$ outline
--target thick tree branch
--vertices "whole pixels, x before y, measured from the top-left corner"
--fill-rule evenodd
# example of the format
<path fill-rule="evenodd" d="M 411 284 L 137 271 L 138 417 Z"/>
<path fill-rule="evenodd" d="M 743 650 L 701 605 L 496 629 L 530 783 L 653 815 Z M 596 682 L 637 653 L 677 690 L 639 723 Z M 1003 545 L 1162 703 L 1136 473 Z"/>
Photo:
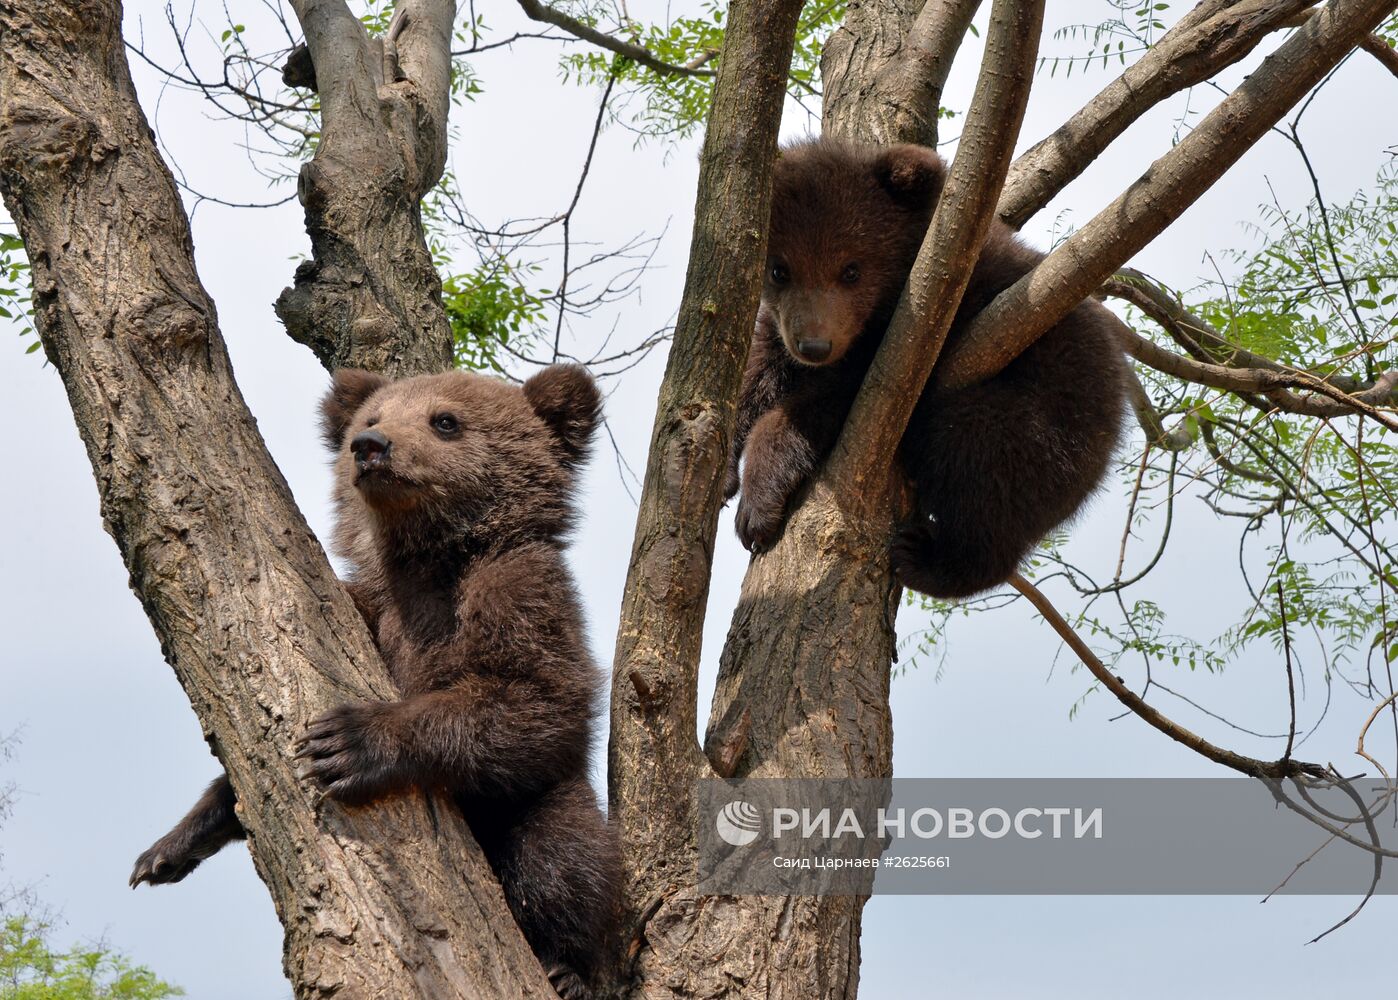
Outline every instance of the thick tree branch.
<path fill-rule="evenodd" d="M 883 501 L 869 517 L 859 511 L 858 484 L 819 477 L 791 516 L 777 545 L 752 560 L 722 657 L 705 744 L 711 757 L 739 777 L 885 779 L 890 775 L 892 740 L 888 698 L 899 590 L 893 583 L 887 553 L 893 503 L 890 496 L 894 465 L 886 455 L 877 491 Z M 738 901 L 680 893 L 660 908 L 647 925 L 648 937 L 673 959 L 663 965 L 705 969 L 693 995 L 846 999 L 856 990 L 863 896 L 748 897 Z M 986 84 L 978 104 L 986 129 L 1001 114 L 1008 120 L 1009 148 L 1017 116 L 1014 80 L 1028 81 L 1041 4 L 997 0 Z M 978 242 L 974 218 L 954 238 L 973 248 Z M 963 173 L 981 155 L 994 165 L 994 156 L 972 153 L 972 143 L 963 146 Z M 992 219 L 995 191 L 979 203 L 981 223 Z M 857 81 L 828 76 L 827 93 Z M 1009 159 L 1006 151 L 993 172 L 997 187 Z M 953 196 L 952 204 L 976 204 L 970 194 Z M 881 12 L 892 19 L 898 11 L 885 5 Z M 720 964 L 710 956 L 728 953 Z M 850 134 L 868 135 L 858 126 Z"/>
<path fill-rule="evenodd" d="M 441 179 L 447 155 L 446 132 L 451 101 L 451 44 L 456 11 L 456 0 L 398 0 L 384 44 L 386 70 L 397 68 L 397 72 L 384 83 L 406 83 L 415 89 L 417 103 L 428 119 L 418 122 L 420 152 L 424 154 L 417 162 L 419 169 L 416 185 L 420 197 Z"/>
<path fill-rule="evenodd" d="M 875 3 L 851 5 L 844 25 L 828 39 L 821 57 L 824 77 L 850 75 L 856 64 L 865 63 L 856 74 L 859 87 L 826 89 L 824 96 L 824 133 L 875 143 L 912 142 L 929 146 L 937 146 L 940 97 L 953 61 L 982 0 L 881 0 Z M 905 25 L 907 30 L 896 37 L 888 30 L 895 25 Z"/>
<path fill-rule="evenodd" d="M 318 801 L 314 787 L 296 776 L 291 742 L 310 718 L 344 701 L 392 699 L 396 694 L 355 606 L 334 576 L 256 430 L 234 381 L 212 304 L 195 273 L 189 229 L 176 188 L 137 103 L 120 36 L 121 7 L 116 0 L 0 0 L 0 186 L 32 262 L 36 327 L 67 392 L 96 476 L 103 515 L 161 644 L 233 783 L 254 859 L 286 931 L 285 966 L 299 997 L 549 997 L 548 983 L 514 925 L 490 870 L 455 809 L 414 793 L 358 810 Z"/>
<path fill-rule="evenodd" d="M 1358 413 L 1368 416 L 1389 429 L 1398 430 L 1398 419 L 1377 409 L 1375 403 L 1392 399 L 1398 382 L 1398 372 L 1390 372 L 1379 378 L 1370 389 L 1352 394 L 1341 392 L 1322 378 L 1307 372 L 1292 372 L 1261 368 L 1238 368 L 1211 364 L 1173 353 L 1138 335 L 1123 324 L 1118 331 L 1123 348 L 1131 357 L 1158 371 L 1186 381 L 1232 392 L 1263 395 L 1280 410 L 1312 416 L 1344 416 Z M 1299 397 L 1284 390 L 1301 388 L 1328 398 Z"/>
<path fill-rule="evenodd" d="M 1300 415 L 1330 417 L 1364 413 L 1384 422 L 1393 419 L 1373 408 L 1398 403 L 1398 373 L 1391 373 L 1370 382 L 1342 373 L 1321 375 L 1281 364 L 1229 343 L 1211 324 L 1196 315 L 1160 285 L 1134 269 L 1123 269 L 1119 278 L 1104 283 L 1103 292 L 1136 305 L 1189 353 L 1193 360 L 1174 355 L 1124 329 L 1124 342 L 1127 353 L 1156 369 L 1190 381 L 1240 393 L 1252 406 L 1261 404 L 1256 395 L 1260 393 L 1273 408 Z M 1306 389 L 1329 398 L 1301 397 L 1285 390 L 1291 386 Z M 1231 374 L 1218 375 L 1215 368 Z"/>
<path fill-rule="evenodd" d="M 980 313 L 937 370 L 937 384 L 949 387 L 968 385 L 993 376 L 1170 224 L 1203 193 L 1397 5 L 1391 0 L 1334 0 L 1310 19 L 1171 151 L 1156 161 L 1137 182 Z"/>
<path fill-rule="evenodd" d="M 530 19 L 555 26 L 582 40 L 627 58 L 663 76 L 713 76 L 716 72 L 705 65 L 714 57 L 712 53 L 699 53 L 691 63 L 682 65 L 669 63 L 660 59 L 643 46 L 620 39 L 599 30 L 539 0 L 518 0 L 519 6 Z"/>
<path fill-rule="evenodd" d="M 1372 55 L 1387 69 L 1398 77 L 1398 51 L 1383 37 L 1376 32 L 1367 36 L 1357 46 Z M 1288 21 L 1288 26 L 1299 26 L 1319 7 L 1293 15 Z"/>
<path fill-rule="evenodd" d="M 455 0 L 401 0 L 384 39 L 372 39 L 342 0 L 292 0 L 305 35 L 310 66 L 288 67 L 287 73 L 315 84 L 321 101 L 321 134 L 314 158 L 302 167 L 298 188 L 312 245 L 312 259 L 297 267 L 295 283 L 277 299 L 277 313 L 294 339 L 309 346 L 328 369 L 348 365 L 384 371 L 395 376 L 446 369 L 452 362 L 452 335 L 440 302 L 441 287 L 421 227 L 419 200 L 440 180 L 447 155 L 447 121 L 450 104 L 450 43 Z"/>
<path fill-rule="evenodd" d="M 1018 229 L 1072 181 L 1135 121 L 1161 101 L 1207 79 L 1247 56 L 1265 36 L 1291 23 L 1292 16 L 1312 6 L 1312 0 L 1206 0 L 1190 11 L 1137 61 L 1052 134 L 1021 155 L 1011 167 L 998 212 L 1004 221 Z"/>
<path fill-rule="evenodd" d="M 612 813 L 619 825 L 628 880 L 628 926 L 638 949 L 645 921 L 664 900 L 693 883 L 693 830 L 688 818 L 694 780 L 713 773 L 696 742 L 697 689 L 703 623 L 719 507 L 738 390 L 760 294 L 776 142 L 801 0 L 745 0 L 732 4 L 701 158 L 695 221 L 686 284 L 659 399 L 618 632 L 613 679 L 609 763 Z M 714 970 L 671 966 L 669 954 L 646 949 L 637 959 L 655 977 L 714 975 Z"/>
<path fill-rule="evenodd" d="M 1043 3 L 996 1 L 992 10 L 981 71 L 959 148 L 903 295 L 823 475 L 846 492 L 857 513 L 871 513 L 866 507 L 888 502 L 884 486 L 909 417 L 934 366 L 993 217 L 1027 103 L 1042 25 Z"/>

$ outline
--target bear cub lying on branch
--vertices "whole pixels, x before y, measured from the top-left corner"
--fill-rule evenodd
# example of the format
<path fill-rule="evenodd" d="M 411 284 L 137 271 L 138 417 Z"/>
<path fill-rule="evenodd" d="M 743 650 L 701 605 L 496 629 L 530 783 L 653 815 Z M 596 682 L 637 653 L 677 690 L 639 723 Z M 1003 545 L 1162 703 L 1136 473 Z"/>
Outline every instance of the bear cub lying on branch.
<path fill-rule="evenodd" d="M 354 565 L 348 586 L 403 697 L 398 702 L 341 706 L 311 723 L 300 748 L 308 772 L 332 797 L 358 804 L 413 786 L 444 789 L 454 796 L 490 863 L 522 930 L 564 1000 L 588 996 L 610 948 L 620 882 L 618 849 L 586 777 L 600 675 L 586 648 L 579 601 L 563 558 L 563 539 L 572 523 L 574 478 L 598 420 L 601 398 L 591 377 L 578 366 L 552 366 L 518 386 L 461 371 L 393 381 L 365 371 L 340 370 L 323 405 L 325 437 L 336 454 L 337 550 Z M 186 818 L 137 860 L 131 884 L 177 882 L 243 830 L 234 812 L 233 789 L 225 776 L 216 781 Z"/>
<path fill-rule="evenodd" d="M 735 524 L 743 546 L 756 552 L 776 541 L 796 493 L 830 454 L 893 313 L 931 219 L 946 173 L 935 151 L 909 144 L 877 149 L 818 138 L 784 148 L 774 171 L 768 268 L 740 399 L 726 486 L 728 498 L 742 491 Z M 915 493 L 913 518 L 898 530 L 892 549 L 893 567 L 903 586 L 940 598 L 968 597 L 1002 583 L 1047 533 L 1076 514 L 1101 481 L 1120 434 L 1126 382 L 1125 362 L 1111 327 L 1117 320 L 1096 301 L 1079 305 L 1000 373 L 979 385 L 952 391 L 937 390 L 929 379 L 901 442 L 901 461 Z M 1044 258 L 997 220 L 993 223 L 947 338 L 952 345 L 979 311 Z"/>

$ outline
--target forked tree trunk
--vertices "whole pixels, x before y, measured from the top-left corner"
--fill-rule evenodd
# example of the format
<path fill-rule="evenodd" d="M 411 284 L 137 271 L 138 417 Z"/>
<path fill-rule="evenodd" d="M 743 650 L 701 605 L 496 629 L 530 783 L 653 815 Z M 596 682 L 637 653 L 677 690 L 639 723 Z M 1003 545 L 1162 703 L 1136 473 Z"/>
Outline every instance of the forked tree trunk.
<path fill-rule="evenodd" d="M 399 0 L 384 39 L 371 38 L 342 0 L 291 0 L 302 29 L 321 108 L 321 133 L 314 157 L 300 168 L 298 191 L 312 245 L 312 258 L 296 268 L 295 281 L 276 301 L 276 311 L 292 338 L 310 347 L 327 368 L 360 367 L 397 377 L 447 369 L 453 356 L 451 332 L 441 302 L 441 283 L 423 234 L 419 201 L 441 178 L 447 157 L 452 35 L 456 0 Z"/>
<path fill-rule="evenodd" d="M 902 491 L 892 458 L 901 431 L 879 433 L 849 468 L 816 480 L 775 547 L 752 561 L 726 645 L 703 756 L 694 745 L 693 712 L 708 556 L 713 544 L 713 499 L 723 475 L 723 454 L 697 445 L 674 414 L 692 407 L 690 380 L 734 371 L 731 345 L 749 340 L 757 295 L 751 286 L 743 312 L 729 319 L 721 341 L 697 358 L 690 356 L 683 311 L 706 303 L 714 276 L 692 269 L 661 400 L 619 636 L 613 694 L 612 788 L 631 871 L 632 996 L 763 997 L 796 1000 L 853 997 L 858 983 L 862 896 L 716 896 L 697 893 L 694 824 L 713 820 L 692 815 L 694 783 L 710 777 L 887 778 L 891 772 L 889 681 L 899 594 L 889 568 L 887 543 Z M 1002 3 L 989 47 L 1008 86 L 977 89 L 981 122 L 998 122 L 999 145 L 971 135 L 965 147 L 994 153 L 968 162 L 978 182 L 948 181 L 945 251 L 965 264 L 946 268 L 948 299 L 922 302 L 926 313 L 951 316 L 995 203 L 1025 98 L 1042 5 Z M 843 109 L 836 131 L 868 139 L 926 139 L 924 117 L 882 112 L 904 106 L 883 88 L 907 87 L 900 63 L 911 50 L 889 43 L 908 27 L 908 10 L 895 2 L 851 11 L 835 60 L 827 59 L 827 108 Z M 704 152 L 728 149 L 725 82 L 720 76 Z M 918 51 L 917 57 L 949 60 L 959 35 Z M 761 249 L 734 239 L 752 275 L 761 272 Z M 908 366 L 913 399 L 930 369 L 935 350 L 922 368 Z M 938 3 L 936 13 L 969 20 L 969 10 Z M 732 394 L 716 412 L 732 427 Z M 773 130 L 775 122 L 759 117 L 747 127 Z M 905 425 L 911 406 L 889 419 Z M 1007 39 L 1030 39 L 1016 53 Z M 707 220 L 700 214 L 696 245 Z"/>
<path fill-rule="evenodd" d="M 451 804 L 412 793 L 363 810 L 318 803 L 312 782 L 298 779 L 290 747 L 306 722 L 340 702 L 393 699 L 394 690 L 361 618 L 331 570 L 261 439 L 234 382 L 213 307 L 194 270 L 188 224 L 178 195 L 135 98 L 120 33 L 121 7 L 117 0 L 2 0 L 0 12 L 0 187 L 32 261 L 36 328 L 64 383 L 97 480 L 103 517 L 163 647 L 236 791 L 254 860 L 285 930 L 285 968 L 300 998 L 446 998 L 552 997 L 552 990 L 512 920 L 489 867 Z"/>

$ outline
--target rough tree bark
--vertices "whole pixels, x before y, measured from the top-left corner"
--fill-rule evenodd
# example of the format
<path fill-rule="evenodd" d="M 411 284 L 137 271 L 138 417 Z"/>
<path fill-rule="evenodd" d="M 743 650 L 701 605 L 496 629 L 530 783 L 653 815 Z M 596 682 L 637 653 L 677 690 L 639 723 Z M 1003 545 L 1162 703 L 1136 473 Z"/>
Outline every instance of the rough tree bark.
<path fill-rule="evenodd" d="M 851 491 L 821 479 L 774 551 L 753 561 L 724 654 L 704 757 L 694 737 L 698 658 L 715 517 L 738 376 L 756 308 L 778 85 L 772 80 L 768 116 L 737 120 L 765 155 L 725 159 L 729 187 L 717 192 L 701 179 L 695 257 L 664 383 L 621 622 L 613 684 L 612 789 L 631 872 L 633 996 L 852 997 L 857 989 L 861 898 L 698 896 L 690 800 L 695 779 L 709 776 L 888 777 L 891 763 L 888 683 L 897 595 L 884 554 L 892 502 L 890 469 L 898 435 L 874 435 L 863 464 L 879 470 L 874 513 L 846 509 Z M 987 71 L 977 94 L 972 128 L 929 241 L 946 293 L 917 298 L 923 320 L 942 319 L 937 306 L 957 300 L 995 205 L 1028 90 L 1043 4 L 1000 0 L 992 17 Z M 705 146 L 705 167 L 731 149 L 736 102 L 724 88 L 737 60 L 725 49 Z M 725 220 L 733 231 L 719 247 L 740 265 L 739 293 L 714 264 L 709 240 Z M 748 217 L 733 218 L 724 197 L 756 185 L 763 195 Z M 686 325 L 686 315 L 719 317 L 724 326 Z M 889 106 L 866 86 L 860 98 L 869 109 Z M 906 377 L 925 381 L 932 363 L 912 367 Z M 884 72 L 881 79 L 905 85 L 900 73 Z M 742 38 L 731 24 L 728 46 Z"/>
<path fill-rule="evenodd" d="M 290 745 L 306 722 L 339 702 L 393 698 L 393 689 L 365 627 L 296 507 L 235 386 L 214 309 L 195 272 L 187 218 L 133 91 L 120 34 L 121 6 L 116 0 L 3 0 L 0 4 L 0 187 L 32 261 L 36 324 L 48 357 L 62 378 L 97 479 L 103 517 L 125 560 L 133 587 L 236 790 L 255 862 L 285 929 L 285 967 L 299 997 L 480 998 L 553 996 L 546 980 L 510 917 L 496 882 L 454 808 L 419 795 L 403 796 L 364 810 L 317 802 L 311 783 L 297 778 Z"/>
<path fill-rule="evenodd" d="M 312 259 L 298 266 L 294 284 L 278 297 L 276 311 L 291 337 L 311 348 L 326 367 L 361 367 L 398 377 L 450 368 L 452 335 L 441 305 L 441 282 L 426 244 L 420 218 L 419 201 L 441 178 L 447 155 L 447 120 L 450 103 L 450 45 L 456 8 L 455 0 L 400 0 L 385 39 L 373 39 L 341 0 L 293 0 L 292 5 L 302 26 L 313 71 L 299 80 L 316 85 L 321 99 L 321 136 L 314 157 L 302 167 L 297 187 L 312 244 Z"/>
<path fill-rule="evenodd" d="M 636 676 L 625 652 L 618 653 L 613 727 L 634 728 L 646 710 L 665 714 L 670 753 L 655 758 L 680 786 L 699 776 L 882 778 L 890 776 L 889 678 L 899 593 L 891 578 L 886 553 L 892 514 L 900 500 L 892 456 L 913 400 L 926 380 L 986 224 L 996 207 L 1027 90 L 1042 8 L 1031 3 L 996 3 L 985 71 L 949 187 L 894 323 L 833 457 L 802 498 L 774 549 L 752 559 L 725 648 L 704 747 L 709 766 L 686 745 L 690 716 L 672 702 L 678 693 L 687 706 L 696 655 L 710 534 L 686 535 L 666 526 L 684 510 L 707 524 L 718 465 L 652 455 L 651 476 L 666 483 L 664 511 L 642 504 L 637 546 L 658 532 L 674 545 L 662 567 L 634 565 L 627 595 L 653 587 L 674 600 L 624 611 L 622 637 L 658 626 L 685 637 L 659 675 Z M 861 898 L 696 898 L 691 891 L 664 888 L 694 850 L 683 836 L 650 836 L 635 851 L 664 844 L 664 862 L 648 857 L 642 867 L 668 869 L 634 897 L 635 996 L 848 997 L 856 989 Z M 928 109 L 909 114 L 909 94 L 936 94 L 960 35 L 926 33 L 939 47 L 935 58 L 908 42 L 915 24 L 953 25 L 973 5 L 947 0 L 916 4 L 879 0 L 853 6 L 824 56 L 825 132 L 870 141 L 930 141 Z M 1333 64 L 1377 21 L 1379 4 L 1340 0 L 1339 9 L 1285 48 L 1302 79 L 1288 81 L 1277 100 L 1293 103 L 1319 79 L 1311 70 Z M 1215 69 L 1247 54 L 1264 31 L 1236 10 L 1228 22 L 1192 20 L 1191 45 L 1208 36 L 1220 44 Z M 1167 81 L 1146 97 L 1153 104 L 1190 74 L 1206 73 L 1195 48 L 1178 43 L 1158 68 Z M 1230 163 L 1276 118 L 1240 96 Z M 1123 99 L 1103 127 L 1120 130 L 1151 104 Z M 671 785 L 665 824 L 694 821 Z M 1079 167 L 1069 157 L 1046 172 L 1051 183 L 1065 184 Z M 1131 238 L 1157 235 L 1174 216 L 1161 214 Z M 910 80 L 921 57 L 927 82 Z M 1005 321 L 1023 325 L 1026 313 L 1014 312 Z M 614 756 L 613 782 L 626 782 Z"/>
<path fill-rule="evenodd" d="M 193 267 L 188 222 L 135 99 L 121 44 L 119 0 L 0 0 L 0 186 L 32 260 L 37 328 L 66 388 L 98 481 L 104 516 L 159 637 L 238 793 L 255 860 L 286 929 L 286 967 L 301 997 L 550 997 L 549 989 L 455 809 L 415 795 L 358 811 L 323 802 L 295 775 L 289 746 L 305 721 L 338 702 L 394 696 L 367 632 L 293 503 L 234 384 L 214 311 Z M 734 0 L 704 148 L 690 270 L 659 405 L 619 630 L 612 696 L 611 802 L 625 842 L 631 967 L 623 990 L 634 996 L 852 997 L 857 983 L 861 899 L 699 897 L 695 891 L 692 783 L 704 776 L 888 777 L 891 751 L 888 681 L 898 597 L 885 557 L 890 518 L 901 498 L 891 459 L 912 401 L 926 380 L 1004 180 L 1032 66 L 1043 2 L 996 0 L 983 71 L 956 163 L 900 310 L 838 448 L 775 548 L 752 562 L 729 636 L 704 748 L 695 735 L 701 628 L 734 403 L 759 291 L 775 139 L 800 0 Z M 323 140 L 300 180 L 314 256 L 277 304 L 289 331 L 330 367 L 347 362 L 399 374 L 447 367 L 451 344 L 418 214 L 418 200 L 441 177 L 446 147 L 452 0 L 401 0 L 387 38 L 373 41 L 339 0 L 292 0 L 308 40 L 297 78 L 322 92 Z M 1024 336 L 989 345 L 996 359 L 1050 323 L 1060 303 L 1083 297 L 1227 165 L 1197 166 L 1223 136 L 1234 158 L 1396 4 L 1374 0 L 1334 0 L 1228 101 L 1217 128 L 1203 122 L 1189 154 L 1173 155 L 994 306 L 993 322 Z M 935 142 L 937 98 L 977 0 L 872 0 L 853 5 L 824 58 L 826 132 L 869 140 Z M 1156 76 L 1095 101 L 1073 127 L 1117 132 L 1171 88 L 1244 55 L 1287 2 L 1206 0 L 1161 49 Z M 1080 169 L 1058 138 L 1017 166 L 1028 186 L 1010 214 L 1030 210 Z"/>
<path fill-rule="evenodd" d="M 821 54 L 823 93 L 823 133 L 871 143 L 913 142 L 929 146 L 937 146 L 940 99 L 952 62 L 982 0 L 875 0 L 850 6 L 844 23 L 828 40 Z"/>
<path fill-rule="evenodd" d="M 684 294 L 659 398 L 618 632 L 613 675 L 609 764 L 611 811 L 621 835 L 627 880 L 625 927 L 634 989 L 638 995 L 720 995 L 734 975 L 758 977 L 765 971 L 760 962 L 744 962 L 745 944 L 709 941 L 701 959 L 690 946 L 697 910 L 710 902 L 697 897 L 691 804 L 694 781 L 714 773 L 700 751 L 697 738 L 697 688 L 703 621 L 722 486 L 740 381 L 761 288 L 773 160 L 801 0 L 739 0 L 731 4 L 701 159 L 695 222 Z M 712 959 L 726 950 L 730 956 L 722 967 Z"/>
<path fill-rule="evenodd" d="M 985 57 L 958 154 L 906 293 L 833 455 L 789 520 L 776 547 L 752 559 L 722 657 L 706 743 L 711 749 L 730 742 L 736 726 L 748 734 L 746 752 L 738 759 L 736 773 L 742 777 L 890 778 L 892 739 L 888 684 L 896 645 L 893 627 L 901 592 L 892 579 L 886 545 L 902 495 L 895 454 L 902 430 L 931 368 L 992 216 L 1026 104 L 1042 19 L 1043 3 L 996 0 L 990 18 Z M 767 962 L 771 996 L 853 997 L 858 983 L 859 938 L 864 897 L 744 898 L 741 927 Z M 721 911 L 707 921 L 713 928 L 738 923 Z"/>

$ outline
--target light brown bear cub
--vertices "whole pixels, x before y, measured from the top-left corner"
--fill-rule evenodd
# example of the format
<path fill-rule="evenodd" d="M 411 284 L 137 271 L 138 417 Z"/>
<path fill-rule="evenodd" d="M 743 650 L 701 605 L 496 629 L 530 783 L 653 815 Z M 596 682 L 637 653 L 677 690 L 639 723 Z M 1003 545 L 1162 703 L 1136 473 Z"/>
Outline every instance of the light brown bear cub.
<path fill-rule="evenodd" d="M 931 149 L 910 145 L 870 148 L 821 138 L 784 148 L 774 173 L 767 274 L 742 389 L 726 490 L 729 497 L 742 490 L 735 524 L 744 546 L 757 551 L 777 539 L 794 498 L 831 451 L 884 334 L 925 234 L 945 178 L 944 164 Z M 892 565 L 903 585 L 940 598 L 966 597 L 1004 582 L 1045 534 L 1076 514 L 1104 477 L 1121 429 L 1126 383 L 1125 363 L 1112 327 L 1117 321 L 1100 303 L 1081 302 L 1000 374 L 970 388 L 944 392 L 929 385 L 919 399 L 901 443 L 901 462 L 915 494 L 913 515 L 892 540 Z M 1044 258 L 997 220 L 992 225 L 947 337 L 955 344 L 978 312 Z"/>
<path fill-rule="evenodd" d="M 395 381 L 363 371 L 340 370 L 323 405 L 325 438 L 336 454 L 337 549 L 353 566 L 348 586 L 403 697 L 396 702 L 343 705 L 311 723 L 300 748 L 308 773 L 334 798 L 358 804 L 414 786 L 444 789 L 454 796 L 500 881 L 515 918 L 565 1000 L 589 996 L 611 948 L 619 882 L 618 849 L 587 780 L 592 726 L 601 677 L 586 647 L 580 604 L 563 557 L 564 539 L 572 523 L 575 476 L 598 420 L 601 396 L 589 375 L 577 366 L 553 366 L 517 386 L 462 371 Z M 181 823 L 137 860 L 131 884 L 176 882 L 231 839 L 242 836 L 228 779 L 220 778 Z"/>

